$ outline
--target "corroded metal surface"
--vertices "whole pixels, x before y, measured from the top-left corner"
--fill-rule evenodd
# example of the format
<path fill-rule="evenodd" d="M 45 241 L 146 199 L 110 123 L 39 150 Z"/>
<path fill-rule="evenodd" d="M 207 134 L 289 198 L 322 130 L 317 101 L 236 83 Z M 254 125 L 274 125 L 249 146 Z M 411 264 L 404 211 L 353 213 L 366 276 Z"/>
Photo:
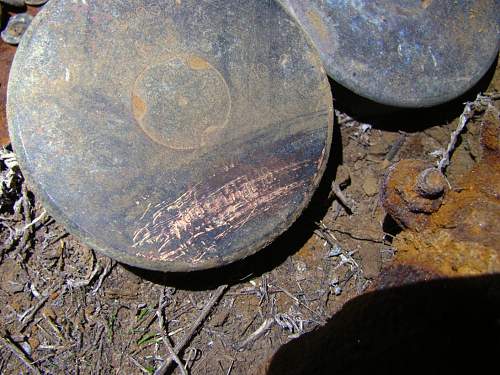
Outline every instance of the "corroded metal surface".
<path fill-rule="evenodd" d="M 276 2 L 251 0 L 223 1 L 168 0 L 87 1 L 50 1 L 35 19 L 20 45 L 13 64 L 9 85 L 8 116 L 12 141 L 28 180 L 53 215 L 87 243 L 120 261 L 137 266 L 164 271 L 185 271 L 218 266 L 254 253 L 283 232 L 297 217 L 308 202 L 323 172 L 329 151 L 333 119 L 332 101 L 327 78 L 315 48 L 296 22 Z"/>
<path fill-rule="evenodd" d="M 1 41 L 0 42 L 0 145 L 3 146 L 9 144 L 10 142 L 8 131 L 6 115 L 6 110 L 7 86 L 10 68 L 16 50 L 16 46 L 9 45 Z"/>
<path fill-rule="evenodd" d="M 449 189 L 444 177 L 438 169 L 434 168 L 430 163 L 414 159 L 402 160 L 389 168 L 383 180 L 381 190 L 381 202 L 387 213 L 397 221 L 401 226 L 414 229 L 420 228 L 426 225 L 431 214 L 439 209 L 442 203 L 444 195 Z"/>
<path fill-rule="evenodd" d="M 389 283 L 403 284 L 408 275 L 405 270 L 415 269 L 433 277 L 471 276 L 475 275 L 500 273 L 500 233 L 498 229 L 500 217 L 500 121 L 498 109 L 490 105 L 483 118 L 481 132 L 482 157 L 475 167 L 457 183 L 459 189 L 448 191 L 440 208 L 419 222 L 417 227 L 411 226 L 396 236 L 393 245 L 398 250 L 393 267 L 400 267 L 405 272 L 395 273 L 389 270 L 383 271 L 378 280 L 379 287 Z M 384 186 L 384 195 L 397 195 L 407 180 L 400 172 L 400 182 Z M 411 223 L 412 216 L 406 205 L 402 205 L 399 211 L 389 211 L 400 221 L 407 220 Z M 412 170 L 407 171 L 411 174 Z"/>
<path fill-rule="evenodd" d="M 331 77 L 357 94 L 384 104 L 407 107 L 425 107 L 445 102 L 458 96 L 474 85 L 488 70 L 498 53 L 500 18 L 500 3 L 495 0 L 426 1 L 418 0 L 397 0 L 393 1 L 379 0 L 281 0 L 297 18 L 313 39 L 319 50 L 327 71 Z"/>
<path fill-rule="evenodd" d="M 10 142 L 8 131 L 6 113 L 7 86 L 10 69 L 16 50 L 15 46 L 6 43 L 0 40 L 0 146 L 8 145 Z M 40 8 L 28 6 L 26 10 L 29 15 L 33 17 L 39 12 Z M 0 11 L 1 9 L 1 3 L 0 5 Z"/>

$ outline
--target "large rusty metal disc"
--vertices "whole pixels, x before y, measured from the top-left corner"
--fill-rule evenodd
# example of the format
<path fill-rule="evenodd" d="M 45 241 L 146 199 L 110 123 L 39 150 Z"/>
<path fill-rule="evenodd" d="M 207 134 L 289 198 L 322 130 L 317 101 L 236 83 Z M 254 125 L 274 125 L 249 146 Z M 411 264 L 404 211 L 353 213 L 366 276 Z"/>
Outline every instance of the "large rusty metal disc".
<path fill-rule="evenodd" d="M 499 46 L 500 2 L 496 0 L 456 0 L 452 1 L 432 0 L 281 0 L 296 17 L 317 45 L 328 73 L 333 79 L 359 95 L 380 103 L 403 107 L 424 107 L 443 103 L 459 96 L 475 85 L 487 71 L 497 56 Z"/>
<path fill-rule="evenodd" d="M 262 248 L 289 227 L 308 203 L 325 167 L 331 140 L 333 113 L 329 84 L 314 46 L 296 22 L 277 2 L 252 0 L 122 0 L 53 1 L 38 15 L 21 42 L 12 67 L 8 97 L 8 117 L 13 144 L 28 180 L 53 215 L 87 243 L 122 262 L 146 268 L 167 271 L 185 271 L 219 266 L 251 254 Z"/>

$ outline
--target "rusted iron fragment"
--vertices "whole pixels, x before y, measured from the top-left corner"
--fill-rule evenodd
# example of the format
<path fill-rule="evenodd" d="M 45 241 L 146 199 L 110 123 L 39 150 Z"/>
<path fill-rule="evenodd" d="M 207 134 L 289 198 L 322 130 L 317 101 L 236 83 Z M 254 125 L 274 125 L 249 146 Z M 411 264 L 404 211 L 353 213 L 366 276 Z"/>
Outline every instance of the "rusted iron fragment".
<path fill-rule="evenodd" d="M 10 142 L 7 125 L 6 112 L 7 86 L 10 68 L 16 50 L 16 46 L 9 45 L 1 41 L 0 42 L 0 145 L 4 146 Z"/>
<path fill-rule="evenodd" d="M 9 144 L 10 140 L 8 132 L 6 113 L 7 87 L 9 76 L 10 68 L 16 51 L 16 47 L 8 44 L 0 40 L 0 146 L 4 146 Z M 40 8 L 28 6 L 27 11 L 31 16 L 35 16 L 38 12 Z"/>
<path fill-rule="evenodd" d="M 394 246 L 397 250 L 395 264 L 407 265 L 448 277 L 500 273 L 500 233 L 498 229 L 500 218 L 500 126 L 498 110 L 491 105 L 482 119 L 481 142 L 483 149 L 481 159 L 469 173 L 463 177 L 457 185 L 457 189 L 448 192 L 439 210 L 427 217 L 418 230 L 407 229 L 402 232 L 395 238 Z M 405 207 L 401 207 L 401 211 L 392 210 L 388 213 L 404 216 Z"/>
<path fill-rule="evenodd" d="M 425 107 L 443 103 L 457 97 L 473 86 L 487 71 L 497 56 L 500 43 L 498 39 L 500 3 L 494 0 L 425 1 L 415 0 L 346 0 L 280 0 L 299 21 L 317 45 L 328 73 L 333 79 L 357 94 L 383 104 L 405 107 Z"/>
<path fill-rule="evenodd" d="M 445 194 L 449 189 L 445 179 L 441 172 L 435 168 L 430 163 L 420 160 L 413 159 L 409 160 L 403 160 L 391 166 L 383 179 L 381 190 L 381 199 L 383 206 L 388 213 L 401 225 L 408 228 L 419 229 L 426 225 L 431 214 L 437 211 L 441 205 Z"/>
<path fill-rule="evenodd" d="M 48 3 L 34 21 L 20 45 L 13 64 L 9 89 L 8 114 L 11 136 L 24 173 L 53 216 L 90 245 L 123 262 L 140 267 L 165 271 L 186 271 L 219 266 L 252 254 L 270 242 L 290 226 L 307 204 L 322 175 L 329 152 L 333 120 L 332 100 L 327 77 L 315 48 L 295 20 L 276 2 L 246 1 L 194 1 L 84 1 L 62 0 Z"/>

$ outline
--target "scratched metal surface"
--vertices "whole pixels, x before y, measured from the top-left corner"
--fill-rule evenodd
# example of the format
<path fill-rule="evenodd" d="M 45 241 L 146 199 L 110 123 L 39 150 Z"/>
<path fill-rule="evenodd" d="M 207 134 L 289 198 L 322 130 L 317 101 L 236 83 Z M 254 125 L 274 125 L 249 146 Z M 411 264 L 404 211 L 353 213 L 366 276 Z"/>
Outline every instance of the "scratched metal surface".
<path fill-rule="evenodd" d="M 454 1 L 428 0 L 280 0 L 299 21 L 317 45 L 328 73 L 332 78 L 359 95 L 384 104 L 405 107 L 425 107 L 443 103 L 459 96 L 477 83 L 490 67 L 497 55 L 499 46 L 500 2 L 496 0 L 458 0 Z"/>
<path fill-rule="evenodd" d="M 186 271 L 219 266 L 254 253 L 276 238 L 296 219 L 308 202 L 322 175 L 329 152 L 333 120 L 332 98 L 327 78 L 314 46 L 292 17 L 277 2 L 260 0 L 210 1 L 188 0 L 77 0 L 52 0 L 38 16 L 19 47 L 11 70 L 7 108 L 12 141 L 28 181 L 42 199 L 52 215 L 91 246 L 122 262 L 145 268 L 167 271 Z"/>

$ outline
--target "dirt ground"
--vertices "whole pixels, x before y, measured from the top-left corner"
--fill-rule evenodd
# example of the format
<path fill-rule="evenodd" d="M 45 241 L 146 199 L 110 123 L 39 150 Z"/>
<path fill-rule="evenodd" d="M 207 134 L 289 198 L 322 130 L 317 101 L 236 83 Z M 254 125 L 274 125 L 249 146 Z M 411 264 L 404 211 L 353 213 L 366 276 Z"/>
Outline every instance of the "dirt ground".
<path fill-rule="evenodd" d="M 185 274 L 164 274 L 135 269 L 116 263 L 84 245 L 46 214 L 36 199 L 23 184 L 23 179 L 8 148 L 2 151 L 2 187 L 0 225 L 0 373 L 95 374 L 153 374 L 170 354 L 162 341 L 166 335 L 174 348 L 199 316 L 216 288 L 221 285 L 230 285 L 180 356 L 188 372 L 194 374 L 242 374 L 257 373 L 265 361 L 283 344 L 326 323 L 346 302 L 368 290 L 383 266 L 390 263 L 396 250 L 391 246 L 391 236 L 400 230 L 386 215 L 379 202 L 379 188 L 381 177 L 390 164 L 404 158 L 417 158 L 436 162 L 439 158 L 437 151 L 446 148 L 466 100 L 473 100 L 479 91 L 500 92 L 500 71 L 493 69 L 474 90 L 453 103 L 427 110 L 403 111 L 378 105 L 354 96 L 332 82 L 336 112 L 334 139 L 329 165 L 319 189 L 309 207 L 291 229 L 271 245 L 254 256 L 221 269 Z M 478 154 L 479 121 L 471 121 L 453 154 L 447 176 L 451 184 L 473 166 Z M 342 189 L 351 209 L 339 203 L 330 192 L 333 180 Z M 156 313 L 160 304 L 165 318 L 163 323 Z"/>

